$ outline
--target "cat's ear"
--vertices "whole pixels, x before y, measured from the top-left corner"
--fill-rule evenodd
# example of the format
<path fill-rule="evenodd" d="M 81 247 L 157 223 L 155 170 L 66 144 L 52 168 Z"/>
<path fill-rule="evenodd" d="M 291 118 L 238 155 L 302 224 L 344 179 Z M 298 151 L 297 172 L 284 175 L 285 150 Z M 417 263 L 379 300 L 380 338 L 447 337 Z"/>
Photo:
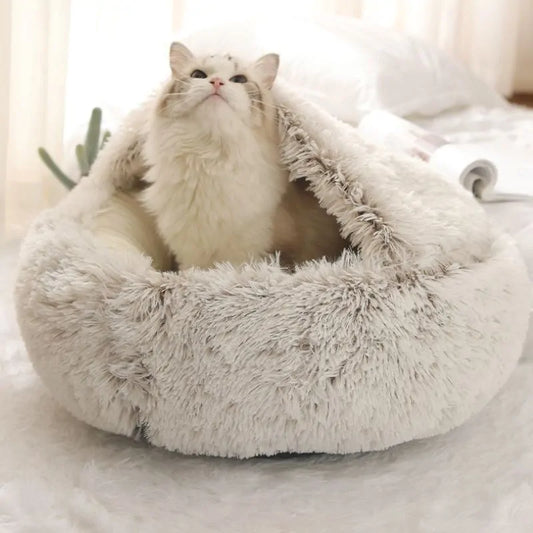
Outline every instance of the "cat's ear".
<path fill-rule="evenodd" d="M 257 60 L 254 64 L 254 70 L 258 76 L 261 82 L 266 88 L 271 89 L 276 77 L 278 71 L 279 63 L 279 54 L 272 53 L 263 56 Z"/>
<path fill-rule="evenodd" d="M 173 42 L 170 47 L 169 55 L 169 59 L 170 67 L 174 76 L 177 77 L 181 75 L 184 65 L 191 61 L 195 57 L 192 53 L 186 46 L 179 42 Z"/>

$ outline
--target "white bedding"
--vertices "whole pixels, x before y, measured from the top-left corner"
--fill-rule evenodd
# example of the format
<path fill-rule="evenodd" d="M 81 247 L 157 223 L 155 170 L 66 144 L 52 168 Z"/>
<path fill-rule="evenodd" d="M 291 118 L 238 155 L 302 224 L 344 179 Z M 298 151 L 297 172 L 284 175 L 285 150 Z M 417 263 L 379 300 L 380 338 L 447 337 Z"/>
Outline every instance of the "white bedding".
<path fill-rule="evenodd" d="M 533 530 L 533 339 L 531 334 L 521 362 L 504 389 L 478 416 L 449 434 L 422 441 L 407 443 L 384 452 L 353 456 L 308 456 L 241 461 L 179 456 L 87 427 L 60 409 L 40 383 L 28 361 L 14 321 L 11 295 L 17 249 L 15 245 L 2 251 L 1 258 L 0 363 L 0 531 L 75 532 L 79 531 L 116 532 L 136 531 L 333 532 L 489 532 L 525 533 Z M 500 153 L 506 166 L 501 166 L 502 180 L 511 180 L 518 189 L 530 187 L 533 179 L 533 112 L 514 108 L 489 111 L 473 108 L 446 113 L 424 121 L 424 125 L 456 139 L 483 144 Z M 533 279 L 533 203 L 487 204 L 488 212 L 514 235 L 527 258 Z"/>
<path fill-rule="evenodd" d="M 479 107 L 474 107 L 458 110 L 448 111 L 431 118 L 413 117 L 415 121 L 427 128 L 438 132 L 453 142 L 475 146 L 479 151 L 496 164 L 499 170 L 498 191 L 509 193 L 519 192 L 533 196 L 533 109 L 511 105 L 491 108 Z"/>
<path fill-rule="evenodd" d="M 531 278 L 533 280 L 533 109 L 511 105 L 493 108 L 472 107 L 444 112 L 434 117 L 409 117 L 414 121 L 426 128 L 439 133 L 453 142 L 468 144 L 477 148 L 479 152 L 496 164 L 499 176 L 496 188 L 497 192 L 531 194 L 531 201 L 492 203 L 484 204 L 487 211 L 495 220 L 514 236 L 526 260 Z"/>

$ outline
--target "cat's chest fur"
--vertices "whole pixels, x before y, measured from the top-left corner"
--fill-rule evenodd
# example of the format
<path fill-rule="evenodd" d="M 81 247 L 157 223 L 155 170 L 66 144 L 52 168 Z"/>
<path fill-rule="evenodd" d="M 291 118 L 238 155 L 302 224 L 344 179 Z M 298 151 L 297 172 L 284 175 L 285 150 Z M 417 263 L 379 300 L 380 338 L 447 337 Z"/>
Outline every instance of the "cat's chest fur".
<path fill-rule="evenodd" d="M 276 150 L 265 140 L 244 136 L 221 143 L 208 138 L 198 139 L 183 139 L 178 135 L 162 138 L 157 131 L 147 145 L 145 156 L 151 166 L 145 179 L 152 183 L 143 194 L 143 202 L 155 216 L 160 233 L 175 255 L 181 268 L 196 266 L 208 268 L 217 262 L 227 261 L 236 264 L 264 255 L 271 250 L 273 238 L 273 221 L 276 210 L 287 187 L 287 176 L 278 163 Z"/>

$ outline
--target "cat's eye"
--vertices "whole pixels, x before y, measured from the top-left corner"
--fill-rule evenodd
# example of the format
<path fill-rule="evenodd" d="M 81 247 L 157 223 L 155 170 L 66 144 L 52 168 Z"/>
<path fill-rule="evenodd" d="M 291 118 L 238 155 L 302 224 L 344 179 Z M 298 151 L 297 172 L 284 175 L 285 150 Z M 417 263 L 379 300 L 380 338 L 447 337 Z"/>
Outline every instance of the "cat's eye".
<path fill-rule="evenodd" d="M 245 83 L 248 81 L 245 75 L 240 74 L 238 75 L 232 76 L 230 79 L 231 82 L 238 83 Z"/>
<path fill-rule="evenodd" d="M 204 71 L 196 69 L 191 73 L 191 77 L 194 78 L 207 78 L 207 74 Z"/>

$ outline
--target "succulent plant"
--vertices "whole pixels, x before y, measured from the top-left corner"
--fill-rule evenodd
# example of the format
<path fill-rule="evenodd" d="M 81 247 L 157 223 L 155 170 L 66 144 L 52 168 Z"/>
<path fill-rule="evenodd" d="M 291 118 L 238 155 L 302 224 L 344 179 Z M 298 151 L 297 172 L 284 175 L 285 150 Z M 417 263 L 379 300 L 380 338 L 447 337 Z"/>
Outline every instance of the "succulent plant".
<path fill-rule="evenodd" d="M 107 142 L 110 136 L 110 132 L 106 130 L 101 136 L 101 130 L 102 112 L 100 108 L 94 108 L 92 111 L 86 135 L 84 144 L 78 144 L 75 149 L 76 156 L 80 170 L 80 174 L 81 178 L 87 176 L 99 152 Z M 48 168 L 65 187 L 70 190 L 77 185 L 77 181 L 68 176 L 63 172 L 44 148 L 40 146 L 38 153 L 41 159 Z"/>

